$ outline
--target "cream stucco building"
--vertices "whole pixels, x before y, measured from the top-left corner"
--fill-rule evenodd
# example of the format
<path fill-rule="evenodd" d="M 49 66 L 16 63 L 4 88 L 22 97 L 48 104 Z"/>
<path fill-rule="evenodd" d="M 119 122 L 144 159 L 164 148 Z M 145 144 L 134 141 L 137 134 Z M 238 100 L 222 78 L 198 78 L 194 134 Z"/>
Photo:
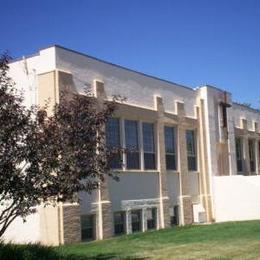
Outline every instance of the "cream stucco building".
<path fill-rule="evenodd" d="M 110 120 L 107 126 L 107 139 L 110 144 L 136 148 L 136 152 L 129 154 L 122 154 L 123 167 L 116 170 L 120 172 L 120 183 L 108 178 L 99 190 L 94 191 L 91 195 L 80 193 L 81 204 L 61 204 L 56 207 L 39 208 L 36 214 L 29 216 L 26 224 L 18 219 L 8 230 L 4 238 L 17 242 L 38 242 L 54 245 L 92 239 L 104 239 L 117 234 L 165 228 L 175 224 L 207 223 L 224 221 L 260 219 L 260 175 L 259 161 L 260 141 L 260 112 L 233 102 L 231 94 L 212 86 L 203 86 L 193 89 L 135 71 L 59 46 L 52 46 L 41 50 L 35 54 L 15 61 L 10 64 L 10 74 L 18 87 L 26 92 L 26 105 L 37 104 L 42 105 L 49 97 L 52 103 L 59 102 L 59 94 L 65 89 L 82 93 L 86 87 L 91 89 L 98 99 L 111 99 L 113 95 L 120 95 L 127 98 L 125 103 L 119 105 L 119 109 L 114 118 Z M 117 168 L 116 160 L 112 165 Z"/>

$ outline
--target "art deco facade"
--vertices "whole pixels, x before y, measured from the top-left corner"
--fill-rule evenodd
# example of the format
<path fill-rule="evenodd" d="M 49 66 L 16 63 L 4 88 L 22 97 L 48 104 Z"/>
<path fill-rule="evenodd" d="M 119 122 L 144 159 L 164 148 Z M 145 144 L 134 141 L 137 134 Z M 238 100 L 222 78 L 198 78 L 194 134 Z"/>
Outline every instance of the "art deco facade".
<path fill-rule="evenodd" d="M 127 148 L 134 148 L 134 152 L 122 154 L 123 166 L 119 165 L 116 159 L 110 163 L 120 174 L 120 183 L 108 178 L 99 190 L 94 191 L 91 195 L 80 193 L 81 204 L 61 204 L 57 207 L 39 208 L 37 213 L 29 217 L 25 225 L 18 219 L 7 233 L 5 238 L 20 242 L 29 241 L 50 244 L 60 244 L 92 239 L 103 239 L 119 234 L 165 228 L 178 224 L 207 223 L 235 220 L 255 219 L 260 218 L 260 188 L 259 161 L 260 137 L 259 133 L 260 115 L 259 111 L 233 103 L 230 93 L 211 86 L 203 86 L 193 89 L 125 68 L 58 46 L 51 46 L 34 55 L 13 62 L 10 67 L 10 73 L 19 88 L 25 91 L 27 104 L 43 104 L 49 97 L 53 103 L 58 101 L 62 89 L 82 93 L 85 88 L 90 88 L 99 100 L 110 100 L 114 94 L 128 98 L 124 104 L 120 104 L 115 116 L 107 123 L 107 141 L 110 146 L 121 146 Z"/>

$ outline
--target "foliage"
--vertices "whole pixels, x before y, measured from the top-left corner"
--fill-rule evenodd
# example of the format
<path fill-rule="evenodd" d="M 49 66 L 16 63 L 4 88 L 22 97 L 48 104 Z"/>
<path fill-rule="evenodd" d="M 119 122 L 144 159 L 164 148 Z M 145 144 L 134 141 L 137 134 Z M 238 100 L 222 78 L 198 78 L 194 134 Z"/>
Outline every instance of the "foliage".
<path fill-rule="evenodd" d="M 38 136 L 31 137 L 33 143 L 38 142 L 37 149 L 38 157 L 40 158 L 37 170 L 45 176 L 52 175 L 45 181 L 47 189 L 50 193 L 47 197 L 54 196 L 59 201 L 75 200 L 75 193 L 81 191 L 90 191 L 97 188 L 100 182 L 104 181 L 106 175 L 117 177 L 111 173 L 108 161 L 120 148 L 111 150 L 107 148 L 105 140 L 106 133 L 105 130 L 105 125 L 108 119 L 115 112 L 117 96 L 111 101 L 101 103 L 89 93 L 87 91 L 85 95 L 71 94 L 63 94 L 60 103 L 56 105 L 52 115 L 48 116 L 45 111 L 41 111 L 38 116 L 41 130 Z"/>

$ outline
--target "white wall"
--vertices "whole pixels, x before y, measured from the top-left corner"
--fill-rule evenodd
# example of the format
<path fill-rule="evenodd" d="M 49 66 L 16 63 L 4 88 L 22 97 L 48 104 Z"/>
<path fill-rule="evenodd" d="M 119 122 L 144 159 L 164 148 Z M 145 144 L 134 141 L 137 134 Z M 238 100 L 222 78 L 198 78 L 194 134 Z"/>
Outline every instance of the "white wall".
<path fill-rule="evenodd" d="M 108 183 L 109 187 L 109 193 L 112 204 L 113 211 L 117 211 L 122 210 L 121 204 L 122 200 L 133 200 L 152 199 L 159 198 L 159 174 L 151 172 L 130 172 L 132 173 L 127 172 L 123 172 L 120 176 L 120 181 L 118 182 L 110 178 Z"/>
<path fill-rule="evenodd" d="M 194 90 L 161 80 L 150 77 L 116 66 L 70 51 L 66 50 L 62 48 L 56 47 L 56 60 L 57 68 L 63 70 L 68 71 L 73 74 L 73 78 L 78 91 L 81 92 L 84 87 L 92 85 L 94 79 L 98 79 L 104 81 L 106 94 L 110 97 L 113 95 L 120 95 L 127 98 L 127 103 L 152 109 L 154 108 L 154 94 L 162 97 L 165 105 L 165 109 L 167 112 L 176 113 L 175 108 L 175 101 L 181 101 L 185 103 L 186 112 L 188 116 L 195 117 L 195 110 L 194 106 L 196 102 L 196 92 Z"/>
<path fill-rule="evenodd" d="M 15 243 L 30 243 L 28 242 L 35 243 L 40 242 L 40 216 L 38 212 L 34 213 L 36 214 L 31 214 L 26 218 L 26 222 L 23 222 L 22 218 L 19 218 L 15 219 L 13 223 L 9 226 L 4 235 L 3 238 L 6 241 L 11 241 Z"/>
<path fill-rule="evenodd" d="M 41 50 L 38 54 L 32 56 L 24 59 L 20 59 L 9 64 L 10 69 L 9 70 L 9 75 L 15 83 L 18 90 L 23 92 L 25 100 L 25 106 L 29 106 L 37 104 L 37 98 L 38 92 L 37 94 L 38 79 L 36 75 L 55 70 L 56 65 L 55 62 L 55 47 L 45 49 Z"/>
<path fill-rule="evenodd" d="M 215 218 L 217 222 L 227 221 L 250 220 L 256 219 L 260 219 L 260 176 L 219 176 L 217 177 L 213 177 L 214 195 L 215 214 Z"/>
<path fill-rule="evenodd" d="M 248 123 L 248 129 L 254 131 L 254 122 L 257 122 L 260 127 L 260 113 L 259 111 L 236 104 L 233 104 L 232 107 L 232 113 L 235 127 L 241 127 L 241 119 L 247 119 Z"/>

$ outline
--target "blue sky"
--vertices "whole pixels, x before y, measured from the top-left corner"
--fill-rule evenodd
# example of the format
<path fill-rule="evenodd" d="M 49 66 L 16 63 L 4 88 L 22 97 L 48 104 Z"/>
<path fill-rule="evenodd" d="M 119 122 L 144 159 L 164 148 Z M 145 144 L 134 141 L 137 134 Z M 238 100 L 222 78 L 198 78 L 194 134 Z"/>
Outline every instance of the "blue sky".
<path fill-rule="evenodd" d="M 1 12 L 1 24 L 0 51 L 8 49 L 13 57 L 17 57 L 34 53 L 39 49 L 54 44 L 58 44 L 118 64 L 191 87 L 195 87 L 206 83 L 232 92 L 234 101 L 252 103 L 256 107 L 260 107 L 260 0 L 92 0 L 15 0 L 0 0 Z"/>

